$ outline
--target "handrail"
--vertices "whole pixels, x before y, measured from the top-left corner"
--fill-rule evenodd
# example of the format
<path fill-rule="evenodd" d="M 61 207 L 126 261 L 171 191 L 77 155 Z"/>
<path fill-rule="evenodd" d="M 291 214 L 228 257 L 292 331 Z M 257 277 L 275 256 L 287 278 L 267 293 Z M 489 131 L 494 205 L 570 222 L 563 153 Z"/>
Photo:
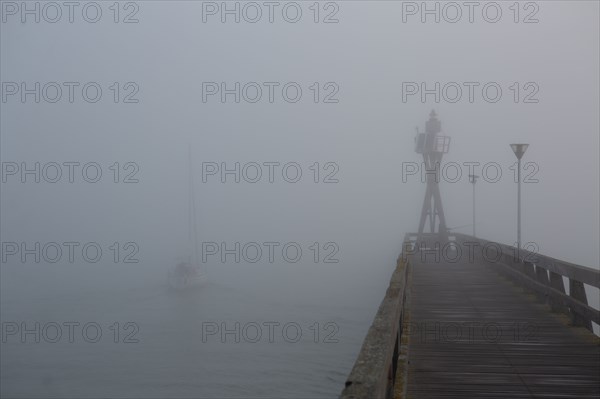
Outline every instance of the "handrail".
<path fill-rule="evenodd" d="M 554 272 L 570 279 L 573 279 L 600 289 L 600 271 L 587 267 L 575 264 L 523 249 L 519 250 L 515 247 L 510 246 L 505 244 L 497 243 L 459 233 L 455 233 L 452 235 L 462 239 L 461 242 L 466 242 L 468 239 L 472 241 L 478 241 L 486 245 L 496 245 L 501 247 L 504 255 L 512 254 L 516 261 L 527 262 L 532 263 L 550 272 Z"/>
<path fill-rule="evenodd" d="M 536 292 L 543 301 L 548 302 L 554 311 L 559 311 L 570 315 L 573 325 L 582 326 L 593 332 L 591 321 L 600 325 L 600 311 L 590 306 L 588 302 L 584 284 L 600 289 L 600 271 L 587 267 L 556 259 L 551 257 L 503 244 L 493 242 L 459 233 L 454 233 L 456 241 L 460 245 L 478 243 L 482 248 L 493 247 L 500 248 L 501 254 L 493 261 L 483 256 L 478 256 L 478 260 L 482 260 L 489 264 L 499 265 L 504 272 L 519 283 Z M 569 294 L 566 293 L 563 277 L 567 278 L 569 282 Z"/>

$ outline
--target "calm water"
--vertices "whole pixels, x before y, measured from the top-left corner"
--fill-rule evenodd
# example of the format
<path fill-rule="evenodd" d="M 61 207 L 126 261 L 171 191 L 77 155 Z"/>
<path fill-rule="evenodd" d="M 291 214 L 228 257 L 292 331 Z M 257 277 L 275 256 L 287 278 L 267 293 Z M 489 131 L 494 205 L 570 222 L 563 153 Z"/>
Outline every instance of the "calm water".
<path fill-rule="evenodd" d="M 328 269 L 301 270 L 290 268 L 270 269 L 275 285 L 264 279 L 264 272 L 236 267 L 209 270 L 211 278 L 201 289 L 184 293 L 171 293 L 164 287 L 164 269 L 147 270 L 138 264 L 127 269 L 62 266 L 28 267 L 7 265 L 2 268 L 2 307 L 3 339 L 1 355 L 1 393 L 4 397 L 334 397 L 339 394 L 384 292 L 392 267 L 365 275 L 360 288 L 346 283 L 361 276 L 344 274 L 339 265 Z M 39 343 L 35 342 L 37 334 L 9 334 L 15 322 L 20 330 L 23 320 L 29 329 L 35 330 L 34 323 L 39 322 Z M 86 338 L 96 343 L 85 341 L 82 331 L 85 323 L 98 323 L 88 325 Z M 80 323 L 72 326 L 73 342 L 69 342 L 69 322 Z M 58 338 L 54 322 L 61 326 L 62 336 Z M 229 331 L 224 335 L 220 334 L 223 327 Z M 103 335 L 97 338 L 97 326 Z"/>

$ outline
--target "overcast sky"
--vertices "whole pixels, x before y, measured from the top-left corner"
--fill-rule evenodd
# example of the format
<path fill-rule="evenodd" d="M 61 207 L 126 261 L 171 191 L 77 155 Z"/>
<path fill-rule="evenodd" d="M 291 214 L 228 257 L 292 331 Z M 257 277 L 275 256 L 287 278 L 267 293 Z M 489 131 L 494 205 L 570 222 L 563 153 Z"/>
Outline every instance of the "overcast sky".
<path fill-rule="evenodd" d="M 220 11 L 198 2 L 144 2 L 120 10 L 118 24 L 109 3 L 101 3 L 102 15 L 98 23 L 87 23 L 77 7 L 69 24 L 66 6 L 58 23 L 44 22 L 55 17 L 55 9 L 40 9 L 40 24 L 29 14 L 21 24 L 21 9 L 3 3 L 1 82 L 36 83 L 59 82 L 64 90 L 58 103 L 36 102 L 30 94 L 22 104 L 20 94 L 7 94 L 14 86 L 3 87 L 1 159 L 5 162 L 97 162 L 103 166 L 104 178 L 96 185 L 78 179 L 70 185 L 64 176 L 58 183 L 21 184 L 18 175 L 7 176 L 2 192 L 2 239 L 13 241 L 86 236 L 115 241 L 119 238 L 143 242 L 141 252 L 152 258 L 156 240 L 163 240 L 162 257 L 178 252 L 176 236 L 185 224 L 187 142 L 191 142 L 196 173 L 201 176 L 202 163 L 297 162 L 303 167 L 303 180 L 293 185 L 279 177 L 273 182 L 222 184 L 217 176 L 197 184 L 202 240 L 254 240 L 264 237 L 295 237 L 344 243 L 340 253 L 350 258 L 356 250 L 384 260 L 397 254 L 403 233 L 417 230 L 424 185 L 415 175 L 402 182 L 403 163 L 421 161 L 414 150 L 415 125 L 422 129 L 432 107 L 442 121 L 443 134 L 453 137 L 447 162 L 494 162 L 502 166 L 502 177 L 496 184 L 481 180 L 477 185 L 478 235 L 509 244 L 516 240 L 516 188 L 510 142 L 525 142 L 531 145 L 524 158 L 538 182 L 523 185 L 523 241 L 537 242 L 542 253 L 598 267 L 598 83 L 598 4 L 594 2 L 538 2 L 516 14 L 510 3 L 499 2 L 503 16 L 493 24 L 495 9 L 474 8 L 472 24 L 466 7 L 459 22 L 449 23 L 456 10 L 440 6 L 440 24 L 411 5 L 388 2 L 348 2 L 320 8 L 318 24 L 310 2 L 299 2 L 303 15 L 298 23 L 286 23 L 280 7 L 273 9 L 274 22 L 269 24 L 267 7 L 258 23 L 248 23 L 255 10 L 243 8 L 239 25 L 230 14 L 222 24 Z M 442 182 L 441 190 L 449 227 L 471 224 L 471 191 L 465 167 L 458 183 Z M 203 82 L 260 83 L 264 92 L 258 103 L 235 102 L 232 94 L 222 103 L 218 94 L 202 99 Z M 456 104 L 446 100 L 455 92 L 443 93 L 438 104 L 433 96 L 407 95 L 405 82 L 424 83 L 430 88 L 454 81 L 463 88 L 463 96 Z M 138 184 L 112 184 L 110 164 L 136 162 Z M 313 162 L 338 164 L 338 184 L 311 184 Z M 281 87 L 295 81 L 304 89 L 300 101 L 291 104 L 282 99 Z M 104 92 L 96 104 L 83 101 L 81 89 L 87 82 L 97 82 Z M 482 86 L 491 82 L 503 89 L 500 100 L 492 104 L 483 97 Z M 265 82 L 276 82 L 274 102 L 269 104 Z M 64 82 L 77 82 L 72 105 Z M 137 89 L 137 103 L 122 103 L 126 95 Z M 464 82 L 476 82 L 472 104 Z M 322 103 L 325 96 L 335 90 L 336 103 Z M 314 83 L 319 82 L 319 103 L 313 102 Z M 115 83 L 120 84 L 119 103 L 113 101 Z M 140 20 L 136 23 L 121 23 L 126 16 Z M 87 9 L 87 18 L 94 19 L 95 8 Z M 327 16 L 339 23 L 322 23 Z M 285 10 L 294 19 L 294 7 Z"/>

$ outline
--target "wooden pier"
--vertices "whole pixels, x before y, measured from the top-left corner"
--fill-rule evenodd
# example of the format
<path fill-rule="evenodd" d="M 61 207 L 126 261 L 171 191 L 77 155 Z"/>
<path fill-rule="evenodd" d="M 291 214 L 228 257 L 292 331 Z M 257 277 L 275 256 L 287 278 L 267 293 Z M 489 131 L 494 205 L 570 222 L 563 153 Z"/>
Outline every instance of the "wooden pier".
<path fill-rule="evenodd" d="M 453 235 L 449 241 L 439 242 L 435 233 L 416 241 L 416 235 L 410 233 L 405 239 L 401 255 L 387 291 L 342 393 L 341 398 L 596 398 L 600 395 L 600 340 L 592 331 L 592 322 L 600 323 L 599 304 L 589 306 L 585 288 L 597 291 L 600 287 L 600 272 L 534 253 L 460 234 Z"/>

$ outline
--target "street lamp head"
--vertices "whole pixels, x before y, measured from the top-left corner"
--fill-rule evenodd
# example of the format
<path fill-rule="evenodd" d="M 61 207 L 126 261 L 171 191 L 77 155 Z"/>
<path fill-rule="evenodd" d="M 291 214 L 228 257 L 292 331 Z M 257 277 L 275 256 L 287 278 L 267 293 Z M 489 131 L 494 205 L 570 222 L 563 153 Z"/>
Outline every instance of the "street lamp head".
<path fill-rule="evenodd" d="M 511 147 L 514 153 L 519 161 L 521 159 L 527 149 L 529 145 L 530 144 L 510 144 Z"/>

